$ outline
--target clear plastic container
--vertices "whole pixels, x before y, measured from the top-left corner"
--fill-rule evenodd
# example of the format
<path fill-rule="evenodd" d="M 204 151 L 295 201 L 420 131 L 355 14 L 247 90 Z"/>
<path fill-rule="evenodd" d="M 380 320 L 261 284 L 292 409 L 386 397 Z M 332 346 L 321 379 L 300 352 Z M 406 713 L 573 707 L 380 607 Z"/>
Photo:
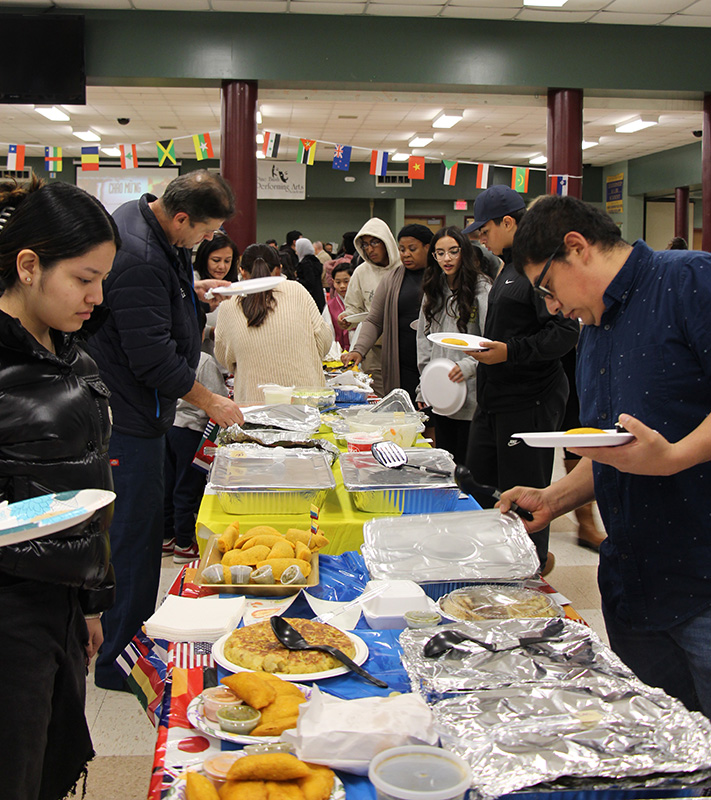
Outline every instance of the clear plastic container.
<path fill-rule="evenodd" d="M 295 405 L 305 405 L 323 410 L 334 407 L 336 400 L 336 392 L 333 388 L 317 387 L 295 387 L 291 394 L 291 403 Z"/>
<path fill-rule="evenodd" d="M 375 788 L 377 800 L 462 800 L 471 783 L 471 770 L 468 764 L 457 755 L 437 747 L 422 745 L 412 745 L 384 750 L 373 758 L 369 767 L 368 777 Z"/>
<path fill-rule="evenodd" d="M 263 390 L 265 404 L 290 404 L 294 386 L 284 386 L 273 384 L 266 384 L 259 387 Z"/>
<path fill-rule="evenodd" d="M 378 432 L 352 432 L 345 435 L 345 439 L 348 452 L 364 452 L 369 453 L 373 444 L 383 440 L 383 436 Z"/>

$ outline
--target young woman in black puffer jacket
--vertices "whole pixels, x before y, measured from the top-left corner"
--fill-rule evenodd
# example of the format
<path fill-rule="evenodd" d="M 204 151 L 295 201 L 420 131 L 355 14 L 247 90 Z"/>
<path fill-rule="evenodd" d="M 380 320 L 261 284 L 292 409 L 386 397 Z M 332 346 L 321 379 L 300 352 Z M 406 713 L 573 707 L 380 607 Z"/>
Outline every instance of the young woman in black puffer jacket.
<path fill-rule="evenodd" d="M 107 392 L 94 362 L 80 346 L 94 308 L 102 299 L 102 280 L 109 272 L 120 240 L 112 219 L 96 199 L 67 183 L 44 184 L 36 179 L 23 188 L 13 181 L 0 182 L 0 482 L 0 499 L 12 503 L 50 493 L 88 488 L 112 489 L 107 453 L 111 427 Z M 100 613 L 112 605 L 114 590 L 108 533 L 112 510 L 112 505 L 95 513 L 88 521 L 42 538 L 0 548 L 0 691 L 6 735 L 0 754 L 1 795 L 18 800 L 57 800 L 72 791 L 94 754 L 84 713 L 86 668 L 102 641 Z"/>

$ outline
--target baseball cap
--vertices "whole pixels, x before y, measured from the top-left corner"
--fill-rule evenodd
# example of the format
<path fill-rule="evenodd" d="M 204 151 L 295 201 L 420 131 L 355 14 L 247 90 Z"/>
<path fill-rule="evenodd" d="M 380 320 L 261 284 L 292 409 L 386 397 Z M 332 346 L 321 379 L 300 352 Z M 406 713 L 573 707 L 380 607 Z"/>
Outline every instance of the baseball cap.
<path fill-rule="evenodd" d="M 524 208 L 525 204 L 521 195 L 506 185 L 496 185 L 487 189 L 476 198 L 474 206 L 474 214 L 475 220 L 462 231 L 465 235 L 475 231 L 492 219 L 497 219 Z"/>

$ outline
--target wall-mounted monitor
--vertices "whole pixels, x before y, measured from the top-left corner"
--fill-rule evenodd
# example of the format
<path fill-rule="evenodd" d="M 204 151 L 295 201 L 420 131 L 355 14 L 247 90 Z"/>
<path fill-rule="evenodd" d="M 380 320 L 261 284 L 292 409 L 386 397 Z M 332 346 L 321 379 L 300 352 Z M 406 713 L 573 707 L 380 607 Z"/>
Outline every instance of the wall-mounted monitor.
<path fill-rule="evenodd" d="M 61 104 L 82 105 L 86 104 L 86 82 L 84 52 L 84 17 L 75 15 L 61 15 L 57 14 L 29 15 L 0 14 L 0 104 Z"/>

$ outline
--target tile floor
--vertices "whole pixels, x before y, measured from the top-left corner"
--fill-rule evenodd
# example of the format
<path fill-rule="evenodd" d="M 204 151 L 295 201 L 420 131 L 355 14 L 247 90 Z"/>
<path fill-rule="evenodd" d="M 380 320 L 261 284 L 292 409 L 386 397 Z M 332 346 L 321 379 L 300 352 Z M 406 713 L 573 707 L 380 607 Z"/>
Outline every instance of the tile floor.
<path fill-rule="evenodd" d="M 91 673 L 87 685 L 87 715 L 97 756 L 90 766 L 86 800 L 146 800 L 152 766 L 155 732 L 139 703 L 132 695 L 96 689 Z M 605 639 L 605 635 L 596 580 L 597 554 L 576 545 L 575 520 L 570 516 L 555 521 L 552 527 L 550 548 L 556 557 L 556 566 L 548 578 L 551 584 L 569 598 L 573 605 L 594 630 Z M 161 597 L 172 581 L 179 568 L 167 557 L 162 572 Z"/>

